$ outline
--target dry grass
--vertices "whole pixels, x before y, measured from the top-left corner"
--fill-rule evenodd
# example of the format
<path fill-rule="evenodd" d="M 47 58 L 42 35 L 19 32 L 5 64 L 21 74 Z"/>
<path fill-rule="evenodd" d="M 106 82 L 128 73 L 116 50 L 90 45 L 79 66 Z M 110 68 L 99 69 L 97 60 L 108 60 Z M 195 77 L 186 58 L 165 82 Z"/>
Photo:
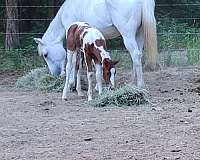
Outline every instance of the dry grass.
<path fill-rule="evenodd" d="M 46 91 L 48 92 L 53 91 L 58 92 L 62 91 L 62 90 L 64 86 L 64 80 L 60 78 L 56 77 L 53 76 L 48 73 L 48 69 L 46 68 L 40 68 L 32 70 L 30 72 L 22 77 L 19 78 L 16 83 L 16 87 L 19 88 L 27 90 L 31 90 Z"/>
<path fill-rule="evenodd" d="M 90 102 L 91 105 L 97 107 L 104 107 L 109 105 L 122 106 L 130 106 L 144 104 L 148 102 L 148 96 L 149 94 L 147 90 L 141 89 L 137 87 L 129 85 L 126 85 L 114 91 L 110 91 L 106 90 L 102 93 L 102 95 L 95 99 Z"/>

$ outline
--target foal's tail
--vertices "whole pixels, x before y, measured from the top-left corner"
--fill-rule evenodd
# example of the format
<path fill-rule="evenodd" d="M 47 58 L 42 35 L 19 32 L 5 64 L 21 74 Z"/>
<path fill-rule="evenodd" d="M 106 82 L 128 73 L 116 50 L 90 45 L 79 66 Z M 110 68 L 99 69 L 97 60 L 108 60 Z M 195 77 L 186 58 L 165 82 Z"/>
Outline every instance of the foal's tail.
<path fill-rule="evenodd" d="M 146 54 L 146 58 L 145 61 L 147 61 L 147 66 L 150 67 L 152 68 L 150 69 L 155 69 L 157 62 L 157 53 L 158 55 L 157 46 L 157 35 L 156 22 L 154 12 L 155 5 L 155 1 L 153 0 L 142 0 L 142 25 L 144 33 L 144 46 Z"/>

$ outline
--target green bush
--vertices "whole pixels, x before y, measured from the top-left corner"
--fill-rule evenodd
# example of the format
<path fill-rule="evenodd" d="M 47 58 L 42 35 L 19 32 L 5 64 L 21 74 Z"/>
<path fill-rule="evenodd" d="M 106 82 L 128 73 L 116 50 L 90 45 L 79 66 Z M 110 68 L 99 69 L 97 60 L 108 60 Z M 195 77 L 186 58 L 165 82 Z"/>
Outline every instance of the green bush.
<path fill-rule="evenodd" d="M 25 46 L 23 48 L 19 48 L 15 49 L 5 50 L 2 45 L 2 47 L 0 50 L 0 69 L 3 70 L 14 70 L 18 69 L 26 71 L 28 71 L 35 68 L 44 66 L 45 63 L 44 63 L 42 58 L 38 56 L 37 52 L 36 45 L 33 40 L 33 36 L 28 35 L 30 36 L 25 36 L 23 37 L 23 41 L 21 42 L 21 46 Z M 0 40 L 1 42 L 1 37 Z"/>
<path fill-rule="evenodd" d="M 200 29 L 191 26 L 186 23 L 179 23 L 174 19 L 166 19 L 161 22 L 160 20 L 158 23 L 158 32 L 160 33 L 158 36 L 158 41 L 159 49 L 161 52 L 164 51 L 171 52 L 171 54 L 180 50 L 181 51 L 187 52 L 188 64 L 188 65 L 199 64 L 200 62 L 200 46 L 199 48 L 200 41 L 200 37 L 198 33 L 200 33 Z M 177 61 L 176 59 L 172 61 Z"/>

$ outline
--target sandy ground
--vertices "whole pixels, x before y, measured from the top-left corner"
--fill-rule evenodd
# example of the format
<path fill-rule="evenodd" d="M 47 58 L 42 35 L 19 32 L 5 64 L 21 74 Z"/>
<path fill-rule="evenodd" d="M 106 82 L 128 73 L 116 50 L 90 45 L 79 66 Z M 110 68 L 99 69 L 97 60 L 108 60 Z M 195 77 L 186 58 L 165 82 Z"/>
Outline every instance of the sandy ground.
<path fill-rule="evenodd" d="M 61 93 L 22 92 L 6 86 L 9 84 L 12 85 L 15 79 L 14 74 L 0 76 L 1 85 L 0 90 L 0 160 L 180 160 L 200 160 L 200 101 L 199 90 L 194 88 L 200 86 L 198 79 L 200 76 L 200 68 L 194 68 L 171 69 L 164 70 L 157 72 L 145 73 L 146 84 L 152 95 L 151 100 L 151 104 L 136 106 L 119 108 L 115 107 L 111 108 L 95 108 L 86 104 L 84 99 L 78 98 L 75 92 L 70 95 L 69 101 L 65 102 L 61 101 Z M 120 72 L 117 80 L 122 83 L 128 80 L 127 73 Z"/>

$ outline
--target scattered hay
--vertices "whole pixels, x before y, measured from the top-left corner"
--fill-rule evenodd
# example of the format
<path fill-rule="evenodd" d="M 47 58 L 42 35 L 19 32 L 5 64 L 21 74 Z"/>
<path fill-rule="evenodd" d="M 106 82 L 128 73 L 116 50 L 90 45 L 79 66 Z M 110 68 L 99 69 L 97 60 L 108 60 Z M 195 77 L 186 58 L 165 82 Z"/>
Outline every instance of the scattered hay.
<path fill-rule="evenodd" d="M 114 91 L 110 91 L 106 90 L 102 93 L 103 94 L 96 99 L 95 99 L 90 102 L 91 105 L 97 107 L 104 107 L 108 105 L 123 106 L 128 106 L 144 104 L 148 102 L 148 100 L 147 98 L 149 94 L 147 90 L 138 88 L 139 87 L 134 87 L 130 85 L 126 85 Z"/>
<path fill-rule="evenodd" d="M 30 90 L 49 91 L 61 92 L 64 86 L 64 79 L 63 79 L 50 75 L 47 68 L 39 68 L 37 69 L 31 70 L 29 73 L 24 76 L 19 78 L 16 83 L 16 87 L 21 89 Z"/>

